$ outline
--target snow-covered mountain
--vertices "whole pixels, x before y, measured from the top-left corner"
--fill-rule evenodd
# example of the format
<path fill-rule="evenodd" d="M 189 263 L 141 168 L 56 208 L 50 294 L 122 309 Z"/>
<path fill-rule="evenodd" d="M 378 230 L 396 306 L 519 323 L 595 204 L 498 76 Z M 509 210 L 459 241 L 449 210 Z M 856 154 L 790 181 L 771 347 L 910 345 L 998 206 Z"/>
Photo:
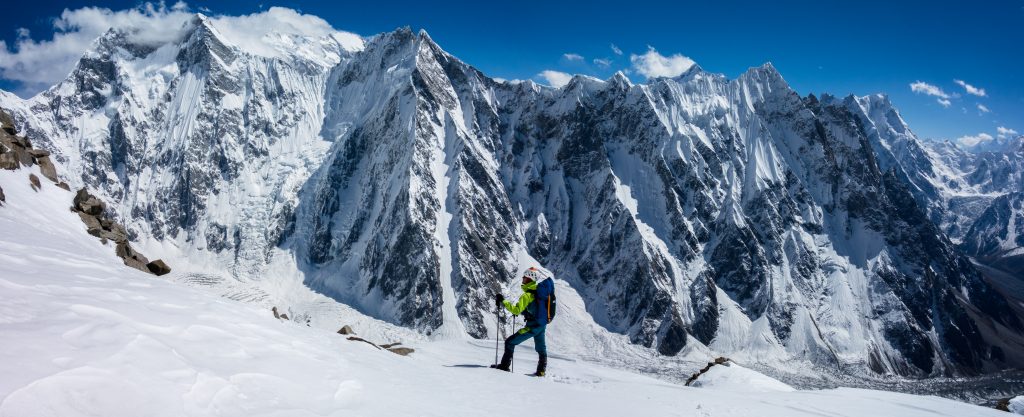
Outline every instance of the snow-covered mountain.
<path fill-rule="evenodd" d="M 1014 223 L 1007 223 L 1015 216 L 1024 215 L 1024 210 L 1012 203 L 1024 192 L 1024 137 L 994 139 L 969 146 L 951 141 L 924 142 L 934 160 L 946 172 L 950 173 L 951 183 L 958 186 L 957 192 L 948 193 L 939 201 L 944 201 L 949 215 L 946 229 L 950 236 L 960 241 L 960 246 L 964 252 L 982 262 L 1018 276 L 1024 276 L 1024 270 L 1013 253 L 1024 251 L 1024 246 L 1004 237 L 1013 234 Z"/>
<path fill-rule="evenodd" d="M 572 312 L 667 356 L 697 347 L 757 361 L 805 360 L 819 366 L 909 375 L 930 375 L 986 371 L 1024 364 L 1021 321 L 938 227 L 947 216 L 951 174 L 932 166 L 935 154 L 925 150 L 886 97 L 800 97 L 769 63 L 731 80 L 695 66 L 679 77 L 633 84 L 621 73 L 605 81 L 578 75 L 558 90 L 526 82 L 497 82 L 443 51 L 426 33 L 402 29 L 365 39 L 267 34 L 256 50 L 223 36 L 216 21 L 197 14 L 173 41 L 157 45 L 135 43 L 130 32 L 116 27 L 97 40 L 66 80 L 30 100 L 0 93 L 0 103 L 39 147 L 51 149 L 74 185 L 84 185 L 105 198 L 149 254 L 182 261 L 184 271 L 222 274 L 283 293 L 297 281 L 373 316 L 434 335 L 486 337 L 495 330 L 491 298 L 527 266 L 538 263 L 582 295 L 586 310 Z"/>
<path fill-rule="evenodd" d="M 699 416 L 740 415 L 803 417 L 833 412 L 848 416 L 1002 416 L 1002 411 L 943 398 L 850 388 L 799 390 L 735 363 L 714 367 L 690 387 L 560 355 L 551 356 L 548 378 L 535 378 L 478 368 L 491 359 L 494 345 L 489 341 L 427 341 L 409 337 L 411 332 L 371 320 L 355 326 L 359 336 L 378 341 L 398 341 L 416 350 L 410 356 L 399 356 L 335 333 L 336 327 L 308 327 L 292 321 L 277 321 L 267 309 L 214 296 L 124 266 L 109 248 L 88 233 L 77 215 L 66 210 L 75 195 L 48 183 L 38 190 L 30 186 L 28 174 L 42 175 L 37 166 L 16 171 L 0 170 L 0 183 L 9 195 L 0 213 L 0 331 L 6 339 L 0 346 L 0 416 L 112 416 L 391 416 L 426 415 L 461 416 L 502 415 L 519 412 L 525 397 L 544 414 L 603 416 L 636 414 L 671 415 L 682 412 Z M 351 311 L 333 319 L 357 323 L 359 314 Z M 521 350 L 517 370 L 534 359 Z M 375 338 L 373 333 L 391 334 L 388 339 Z"/>
<path fill-rule="evenodd" d="M 1024 272 L 1024 193 L 1016 192 L 997 197 L 993 202 L 978 219 L 965 236 L 961 246 L 966 253 L 985 263 L 1006 271 L 1020 274 Z"/>

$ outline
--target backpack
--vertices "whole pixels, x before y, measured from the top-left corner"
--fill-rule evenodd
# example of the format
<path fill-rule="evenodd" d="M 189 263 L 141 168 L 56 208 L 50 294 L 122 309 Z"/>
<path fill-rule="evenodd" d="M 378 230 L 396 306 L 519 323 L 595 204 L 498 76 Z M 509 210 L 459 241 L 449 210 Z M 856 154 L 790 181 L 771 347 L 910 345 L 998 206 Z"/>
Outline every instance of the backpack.
<path fill-rule="evenodd" d="M 537 302 L 536 315 L 537 320 L 547 324 L 551 322 L 555 316 L 557 307 L 556 297 L 554 291 L 554 284 L 553 279 L 548 278 L 537 284 L 535 300 Z"/>

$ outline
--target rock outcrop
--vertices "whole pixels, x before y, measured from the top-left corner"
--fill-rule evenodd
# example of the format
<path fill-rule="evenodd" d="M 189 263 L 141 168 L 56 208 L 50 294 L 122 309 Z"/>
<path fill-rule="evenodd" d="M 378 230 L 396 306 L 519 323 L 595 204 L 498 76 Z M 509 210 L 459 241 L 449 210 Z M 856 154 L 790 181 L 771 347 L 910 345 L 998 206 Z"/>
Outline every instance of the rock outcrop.
<path fill-rule="evenodd" d="M 101 239 L 105 243 L 112 240 L 115 244 L 115 252 L 123 261 L 125 265 L 145 272 L 160 276 L 170 272 L 171 268 L 162 260 L 149 261 L 147 257 L 137 251 L 130 245 L 128 233 L 125 228 L 107 213 L 105 203 L 82 188 L 77 192 L 73 202 L 72 211 L 76 212 L 87 227 L 88 233 Z"/>
<path fill-rule="evenodd" d="M 128 234 L 124 226 L 116 221 L 106 210 L 105 203 L 82 188 L 76 193 L 71 210 L 77 213 L 87 228 L 88 233 L 99 238 L 105 244 L 109 241 L 114 241 L 116 254 L 123 259 L 125 265 L 159 276 L 170 272 L 171 268 L 161 260 L 151 261 L 131 247 Z M 51 160 L 49 151 L 35 148 L 26 136 L 18 136 L 12 118 L 5 112 L 0 109 L 0 169 L 12 170 L 38 165 L 42 175 L 58 187 L 70 191 L 69 185 L 59 179 L 55 166 Z M 42 189 L 43 183 L 37 175 L 29 174 L 28 179 L 33 190 L 38 191 Z M 5 196 L 0 189 L 0 206 L 5 200 Z"/>
<path fill-rule="evenodd" d="M 713 362 L 708 362 L 706 366 L 701 369 L 693 374 L 691 376 L 685 383 L 686 386 L 690 386 L 694 382 L 702 375 L 707 372 L 713 367 L 717 365 L 723 365 L 727 364 L 730 360 L 724 357 L 717 357 Z"/>

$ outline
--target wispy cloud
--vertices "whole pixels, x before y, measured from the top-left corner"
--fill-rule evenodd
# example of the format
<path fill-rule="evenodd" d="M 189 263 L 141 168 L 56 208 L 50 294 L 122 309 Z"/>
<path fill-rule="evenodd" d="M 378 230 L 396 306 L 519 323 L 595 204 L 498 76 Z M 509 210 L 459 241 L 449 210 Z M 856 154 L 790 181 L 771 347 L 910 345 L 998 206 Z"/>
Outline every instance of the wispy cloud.
<path fill-rule="evenodd" d="M 993 140 L 993 138 L 990 134 L 984 133 L 980 133 L 977 135 L 970 135 L 962 136 L 956 140 L 961 144 L 969 147 L 977 145 L 979 143 Z"/>
<path fill-rule="evenodd" d="M 538 77 L 542 78 L 551 86 L 556 88 L 560 88 L 567 84 L 571 79 L 572 75 L 563 72 L 551 70 L 545 70 L 538 74 Z"/>
<path fill-rule="evenodd" d="M 979 103 L 978 105 L 977 103 L 977 109 L 978 109 L 980 113 L 988 113 L 991 111 L 984 105 Z"/>
<path fill-rule="evenodd" d="M 1017 135 L 1018 133 L 1016 130 L 1002 126 L 998 126 L 997 129 L 998 137 L 1003 138 L 1013 135 Z"/>
<path fill-rule="evenodd" d="M 663 77 L 674 77 L 683 73 L 695 64 L 693 60 L 678 53 L 668 57 L 662 55 L 656 51 L 653 47 L 649 47 L 648 51 L 644 54 L 640 55 L 631 54 L 630 59 L 633 69 L 638 73 L 648 78 Z"/>
<path fill-rule="evenodd" d="M 951 105 L 951 101 L 947 99 L 945 99 L 939 98 L 941 99 L 937 99 L 937 102 L 945 108 L 949 108 Z"/>
<path fill-rule="evenodd" d="M 954 82 L 964 88 L 968 94 L 969 94 L 981 97 L 985 97 L 986 93 L 985 89 L 976 87 L 969 84 L 962 80 L 956 79 L 955 78 Z"/>
<path fill-rule="evenodd" d="M 943 91 L 938 87 L 934 85 L 926 83 L 922 81 L 917 81 L 909 85 L 913 92 L 926 95 L 933 96 L 948 100 L 951 96 Z"/>
<path fill-rule="evenodd" d="M 162 2 L 158 4 L 146 3 L 132 9 L 117 11 L 96 7 L 87 7 L 74 10 L 65 9 L 61 15 L 53 20 L 54 35 L 50 40 L 34 40 L 27 29 L 17 29 L 18 39 L 9 47 L 4 41 L 0 41 L 0 78 L 20 83 L 24 94 L 32 94 L 57 82 L 66 76 L 93 41 L 114 25 L 139 29 L 130 35 L 141 43 L 156 44 L 174 38 L 191 15 L 185 4 L 180 2 L 168 8 Z"/>
<path fill-rule="evenodd" d="M 17 30 L 18 38 L 11 46 L 0 40 L 0 78 L 16 82 L 20 86 L 18 93 L 24 96 L 32 95 L 65 78 L 95 39 L 113 27 L 123 29 L 129 41 L 138 45 L 155 46 L 181 38 L 184 25 L 195 15 L 187 4 L 180 1 L 169 7 L 162 1 L 157 3 L 147 2 L 130 9 L 118 10 L 96 7 L 85 7 L 72 10 L 66 9 L 52 21 L 54 31 L 52 39 L 31 39 L 29 31 L 22 29 Z M 336 31 L 324 20 L 315 16 L 303 14 L 287 8 L 273 7 L 253 14 L 238 16 L 217 16 L 210 18 L 218 30 L 233 43 L 252 53 L 274 53 L 261 41 L 268 33 L 275 32 L 315 37 L 330 35 L 347 39 L 349 35 L 358 43 L 363 42 L 355 35 Z"/>
<path fill-rule="evenodd" d="M 564 55 L 563 53 L 563 58 L 569 61 L 582 61 L 585 59 L 582 55 L 574 53 L 565 53 Z"/>
<path fill-rule="evenodd" d="M 598 66 L 603 68 L 607 68 L 611 65 L 612 61 L 608 59 L 605 59 L 597 58 L 593 60 L 593 63 Z"/>
<path fill-rule="evenodd" d="M 610 44 L 610 48 L 613 52 L 614 54 L 619 55 L 623 55 L 623 51 L 614 44 Z"/>

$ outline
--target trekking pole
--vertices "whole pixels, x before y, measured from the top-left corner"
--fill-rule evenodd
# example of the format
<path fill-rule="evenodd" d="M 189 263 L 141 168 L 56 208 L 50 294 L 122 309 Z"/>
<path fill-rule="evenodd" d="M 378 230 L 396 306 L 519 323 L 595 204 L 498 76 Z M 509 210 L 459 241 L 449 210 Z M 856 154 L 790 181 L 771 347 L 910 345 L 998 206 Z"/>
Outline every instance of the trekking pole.
<path fill-rule="evenodd" d="M 509 334 L 514 334 L 516 330 L 515 327 L 517 316 L 513 314 L 512 327 L 512 333 Z M 510 359 L 509 370 L 510 372 L 514 372 L 514 356 Z"/>
<path fill-rule="evenodd" d="M 501 309 L 498 305 L 495 312 L 496 318 L 496 327 L 495 325 L 496 333 L 495 358 L 495 364 L 498 364 L 498 355 L 500 336 L 501 325 L 503 321 L 501 318 Z"/>

